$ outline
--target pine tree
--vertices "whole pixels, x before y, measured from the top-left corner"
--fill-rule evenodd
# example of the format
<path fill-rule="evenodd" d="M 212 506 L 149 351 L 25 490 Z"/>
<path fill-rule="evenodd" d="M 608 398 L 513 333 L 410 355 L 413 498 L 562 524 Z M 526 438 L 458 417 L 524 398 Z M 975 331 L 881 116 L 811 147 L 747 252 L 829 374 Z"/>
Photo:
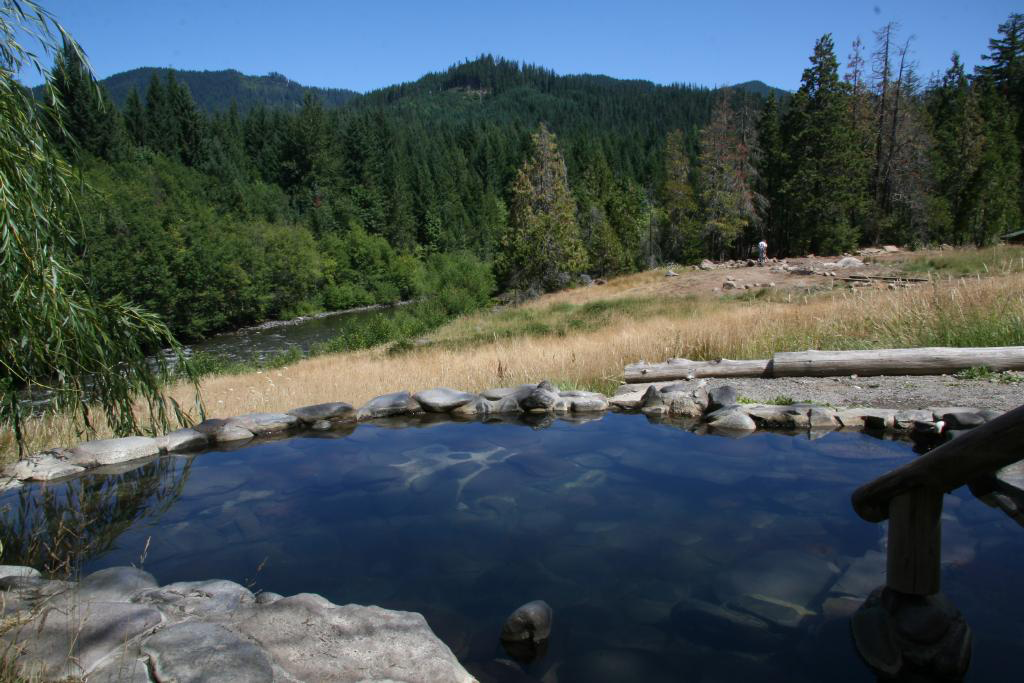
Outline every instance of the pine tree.
<path fill-rule="evenodd" d="M 685 143 L 684 133 L 679 128 L 667 133 L 665 141 L 664 164 L 664 179 L 661 190 L 661 202 L 663 214 L 659 243 L 664 256 L 680 263 L 691 263 L 699 260 L 703 253 L 700 237 L 701 227 L 697 202 L 691 179 L 690 159 Z"/>
<path fill-rule="evenodd" d="M 783 123 L 783 143 L 788 153 L 784 187 L 781 193 L 786 219 L 785 248 L 790 253 L 812 251 L 816 253 L 838 253 L 851 248 L 858 242 L 859 230 L 853 220 L 865 180 L 859 167 L 856 139 L 846 98 L 847 86 L 839 80 L 833 41 L 830 34 L 826 34 L 816 42 L 810 65 L 804 72 L 800 89 L 794 96 Z"/>
<path fill-rule="evenodd" d="M 709 253 L 721 259 L 745 229 L 758 219 L 757 206 L 761 200 L 755 193 L 756 175 L 756 134 L 751 127 L 742 125 L 730 102 L 728 93 L 723 93 L 715 104 L 710 122 L 701 132 L 700 177 L 700 195 L 704 213 L 704 235 Z"/>
<path fill-rule="evenodd" d="M 186 84 L 178 84 L 172 72 L 168 72 L 167 103 L 170 115 L 174 122 L 173 128 L 175 135 L 174 145 L 176 157 L 189 166 L 198 166 L 205 160 L 205 121 L 195 104 Z"/>
<path fill-rule="evenodd" d="M 83 150 L 95 156 L 109 160 L 116 156 L 120 142 L 120 121 L 117 109 L 109 103 L 102 88 L 97 85 L 80 53 L 66 42 L 57 54 L 49 83 L 50 96 L 61 102 L 63 109 L 60 116 L 61 126 L 50 124 L 50 134 L 66 155 L 73 156 L 79 150 Z"/>
<path fill-rule="evenodd" d="M 531 137 L 532 153 L 520 168 L 510 189 L 510 224 L 503 241 L 503 251 L 499 265 L 509 285 L 519 291 L 536 287 L 546 291 L 563 287 L 586 268 L 586 253 L 581 240 L 575 213 L 575 204 L 568 185 L 565 163 L 558 149 L 555 135 L 542 123 Z"/>
<path fill-rule="evenodd" d="M 178 159 L 178 139 L 177 122 L 174 116 L 170 100 L 169 88 L 165 87 L 155 71 L 147 89 L 145 108 L 145 117 L 146 145 L 155 151 L 174 159 Z M 169 85 L 174 82 L 169 80 Z"/>
<path fill-rule="evenodd" d="M 998 27 L 1001 37 L 989 40 L 989 53 L 981 57 L 991 63 L 977 68 L 978 75 L 984 80 L 992 84 L 997 92 L 1007 99 L 1012 110 L 1018 113 L 1015 133 L 1019 153 L 1018 166 L 1024 165 L 1024 13 L 1012 13 L 1005 22 Z M 1018 186 L 1016 190 L 1021 210 L 1024 213 L 1024 187 Z"/>
<path fill-rule="evenodd" d="M 758 161 L 758 175 L 757 192 L 764 198 L 760 210 L 760 223 L 764 231 L 764 236 L 774 252 L 784 252 L 785 221 L 783 211 L 785 207 L 783 188 L 785 179 L 786 157 L 783 144 L 777 98 L 771 97 L 765 101 L 758 124 L 757 131 L 761 155 Z"/>
<path fill-rule="evenodd" d="M 124 110 L 124 122 L 125 128 L 129 141 L 138 146 L 146 145 L 146 121 L 145 114 L 142 103 L 137 90 L 133 89 L 129 93 L 126 100 Z"/>

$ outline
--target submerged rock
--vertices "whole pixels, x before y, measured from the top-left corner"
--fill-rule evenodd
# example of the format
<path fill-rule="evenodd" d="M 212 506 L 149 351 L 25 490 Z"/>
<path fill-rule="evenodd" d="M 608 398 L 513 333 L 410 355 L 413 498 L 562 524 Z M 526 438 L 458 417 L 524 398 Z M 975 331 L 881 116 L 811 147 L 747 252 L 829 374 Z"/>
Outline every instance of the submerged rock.
<path fill-rule="evenodd" d="M 546 639 L 550 636 L 553 617 L 553 610 L 544 600 L 534 600 L 519 607 L 507 617 L 502 627 L 501 641 L 518 641 L 529 640 L 536 643 Z"/>
<path fill-rule="evenodd" d="M 836 579 L 839 569 L 832 563 L 818 556 L 809 553 L 772 550 L 746 559 L 717 577 L 714 588 L 716 596 L 724 602 L 742 595 L 758 595 L 796 605 L 810 611 L 815 598 L 821 595 Z"/>
<path fill-rule="evenodd" d="M 782 640 L 781 636 L 771 630 L 765 621 L 757 617 L 724 607 L 693 598 L 687 598 L 674 605 L 671 614 L 671 622 L 675 630 L 687 639 L 717 648 L 742 651 L 760 651 L 774 649 Z"/>
<path fill-rule="evenodd" d="M 678 683 L 679 679 L 675 672 L 667 669 L 661 657 L 655 654 L 639 650 L 621 648 L 619 649 L 593 650 L 566 661 L 558 670 L 558 680 L 583 681 L 590 683 L 620 683 L 624 681 L 650 683 Z"/>

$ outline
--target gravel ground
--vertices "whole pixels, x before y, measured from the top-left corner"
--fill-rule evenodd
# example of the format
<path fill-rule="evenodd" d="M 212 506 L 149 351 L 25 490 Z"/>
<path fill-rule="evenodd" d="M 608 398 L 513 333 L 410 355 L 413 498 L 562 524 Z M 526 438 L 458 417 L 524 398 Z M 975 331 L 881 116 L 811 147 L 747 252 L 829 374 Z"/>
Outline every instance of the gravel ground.
<path fill-rule="evenodd" d="M 995 409 L 1005 411 L 1024 405 L 1024 371 L 1005 374 L 1019 381 L 1005 382 L 982 380 L 965 380 L 946 375 L 934 376 L 841 377 L 760 379 L 754 378 L 707 378 L 708 388 L 728 384 L 734 386 L 741 397 L 760 402 L 770 402 L 777 397 L 788 397 L 797 401 L 807 401 L 839 407 L 916 408 L 947 406 Z"/>

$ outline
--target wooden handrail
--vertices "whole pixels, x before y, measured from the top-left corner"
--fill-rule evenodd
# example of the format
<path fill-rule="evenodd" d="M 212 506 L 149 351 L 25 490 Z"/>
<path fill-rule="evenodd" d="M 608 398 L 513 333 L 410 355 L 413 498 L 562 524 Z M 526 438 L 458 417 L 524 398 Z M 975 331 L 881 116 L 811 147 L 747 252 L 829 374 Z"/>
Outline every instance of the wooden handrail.
<path fill-rule="evenodd" d="M 932 595 L 940 590 L 941 516 L 944 494 L 977 478 L 994 472 L 1024 458 L 1024 405 L 963 434 L 905 465 L 892 471 L 857 489 L 852 496 L 853 507 L 862 518 L 871 522 L 881 522 L 889 518 L 886 585 L 897 592 L 915 595 Z"/>
<path fill-rule="evenodd" d="M 888 473 L 857 489 L 852 496 L 853 507 L 862 518 L 871 522 L 881 522 L 889 517 L 890 501 L 897 496 L 918 488 L 943 493 L 964 485 L 977 476 L 1000 469 L 1024 458 L 1024 404 L 980 426 L 966 432 L 909 463 Z"/>

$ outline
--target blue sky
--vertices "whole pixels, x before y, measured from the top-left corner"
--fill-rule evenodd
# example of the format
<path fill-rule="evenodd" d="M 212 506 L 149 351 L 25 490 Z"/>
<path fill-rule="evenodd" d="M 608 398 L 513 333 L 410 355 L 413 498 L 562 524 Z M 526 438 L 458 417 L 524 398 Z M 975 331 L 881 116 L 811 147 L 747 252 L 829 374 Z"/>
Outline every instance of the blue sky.
<path fill-rule="evenodd" d="M 215 70 L 229 68 L 256 75 L 277 71 L 302 84 L 366 91 L 415 78 L 485 52 L 552 68 L 559 73 L 599 73 L 621 78 L 642 78 L 661 83 L 683 82 L 712 86 L 757 79 L 782 88 L 796 89 L 816 39 L 825 32 L 832 32 L 842 65 L 856 36 L 872 44 L 872 31 L 888 21 L 899 21 L 905 36 L 914 35 L 914 52 L 923 76 L 945 69 L 955 49 L 972 68 L 1010 12 L 1022 8 L 1001 0 L 795 1 L 742 2 L 735 0 L 704 2 L 644 0 L 542 1 L 436 0 L 432 2 L 291 0 L 40 0 L 83 45 L 99 78 L 140 66 Z"/>

